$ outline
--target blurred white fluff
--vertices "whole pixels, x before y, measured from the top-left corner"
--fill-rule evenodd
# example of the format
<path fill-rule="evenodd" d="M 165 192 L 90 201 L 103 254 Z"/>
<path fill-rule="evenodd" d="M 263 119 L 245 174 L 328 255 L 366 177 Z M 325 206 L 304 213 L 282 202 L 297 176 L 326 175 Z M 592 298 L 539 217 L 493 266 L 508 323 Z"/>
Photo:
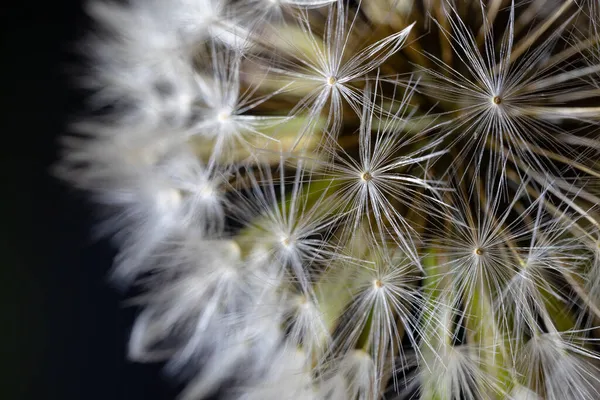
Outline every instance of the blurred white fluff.
<path fill-rule="evenodd" d="M 170 372 L 187 375 L 189 370 L 196 375 L 182 396 L 186 398 L 199 398 L 212 394 L 226 379 L 235 379 L 242 371 L 245 378 L 258 378 L 269 366 L 283 339 L 276 306 L 264 284 L 264 273 L 268 271 L 269 265 L 254 258 L 246 262 L 241 259 L 240 249 L 234 242 L 226 240 L 206 241 L 188 234 L 179 242 L 172 244 L 171 253 L 167 250 L 161 271 L 148 279 L 147 286 L 152 289 L 149 295 L 137 299 L 146 307 L 135 322 L 130 341 L 130 358 L 139 361 L 167 361 Z"/>
<path fill-rule="evenodd" d="M 275 354 L 264 376 L 259 379 L 256 383 L 241 388 L 237 398 L 245 400 L 307 400 L 314 399 L 315 390 L 313 386 L 313 380 L 311 376 L 307 358 L 304 352 L 299 351 L 292 347 L 284 346 Z"/>
<path fill-rule="evenodd" d="M 107 230 L 113 230 L 121 241 L 122 250 L 117 257 L 118 264 L 115 271 L 121 279 L 128 280 L 132 279 L 144 268 L 143 264 L 149 262 L 148 258 L 154 249 L 167 241 L 172 235 L 190 230 L 202 233 L 204 237 L 213 237 L 221 232 L 224 220 L 222 188 L 226 172 L 218 170 L 214 166 L 204 167 L 198 159 L 188 154 L 184 150 L 172 154 L 161 162 L 160 168 L 156 167 L 127 176 L 123 176 L 111 193 L 104 196 L 103 202 L 120 210 L 102 226 Z"/>
<path fill-rule="evenodd" d="M 336 368 L 325 375 L 319 386 L 318 398 L 335 400 L 354 399 L 369 400 L 378 398 L 380 393 L 379 383 L 376 378 L 375 366 L 371 357 L 364 351 L 357 349 L 349 352 L 337 361 Z"/>
<path fill-rule="evenodd" d="M 580 336 L 583 332 L 553 332 L 541 334 L 537 333 L 529 340 L 520 353 L 517 368 L 524 377 L 527 385 L 545 394 L 546 398 L 554 400 L 565 399 L 573 399 L 590 400 L 597 399 L 600 395 L 600 385 L 597 379 L 600 369 L 598 365 L 598 354 L 585 348 L 592 343 Z"/>

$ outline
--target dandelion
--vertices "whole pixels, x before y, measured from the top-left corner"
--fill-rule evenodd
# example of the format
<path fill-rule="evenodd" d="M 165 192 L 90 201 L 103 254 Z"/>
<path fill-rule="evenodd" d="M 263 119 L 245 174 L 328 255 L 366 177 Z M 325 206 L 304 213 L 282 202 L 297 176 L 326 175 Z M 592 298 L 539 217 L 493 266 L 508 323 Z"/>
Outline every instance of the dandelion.
<path fill-rule="evenodd" d="M 186 384 L 180 398 L 281 399 L 595 399 L 599 397 L 600 272 L 599 155 L 600 15 L 596 0 L 529 1 L 267 0 L 230 1 L 220 0 L 133 1 L 123 4 L 91 0 L 89 10 L 100 28 L 81 43 L 91 64 L 79 82 L 91 90 L 89 114 L 74 122 L 55 174 L 87 193 L 108 215 L 99 223 L 98 234 L 110 237 L 118 250 L 111 277 L 120 287 L 140 294 L 129 302 L 139 308 L 129 341 L 128 358 L 137 362 L 163 362 L 170 377 Z"/>

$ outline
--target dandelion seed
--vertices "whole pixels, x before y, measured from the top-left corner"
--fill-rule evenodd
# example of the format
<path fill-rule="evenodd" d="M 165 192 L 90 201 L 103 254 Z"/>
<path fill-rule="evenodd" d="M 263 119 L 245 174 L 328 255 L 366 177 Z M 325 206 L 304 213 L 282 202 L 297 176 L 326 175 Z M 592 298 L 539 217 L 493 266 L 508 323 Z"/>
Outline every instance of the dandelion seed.
<path fill-rule="evenodd" d="M 212 63 L 211 73 L 213 77 L 207 78 L 200 75 L 195 76 L 199 95 L 199 102 L 195 110 L 199 115 L 200 121 L 190 126 L 187 130 L 187 135 L 193 137 L 198 135 L 204 138 L 213 139 L 213 157 L 220 158 L 230 161 L 237 146 L 247 150 L 249 154 L 254 154 L 252 137 L 272 141 L 276 140 L 262 133 L 261 129 L 281 123 L 284 118 L 278 117 L 245 114 L 269 99 L 273 94 L 260 98 L 252 98 L 253 90 L 249 89 L 244 95 L 240 97 L 240 85 L 239 66 L 241 58 L 240 53 L 225 49 L 221 49 L 213 42 L 211 47 Z"/>
<path fill-rule="evenodd" d="M 412 26 L 407 27 L 401 31 L 384 38 L 356 53 L 348 54 L 347 47 L 357 18 L 343 0 L 338 0 L 327 6 L 327 20 L 322 38 L 317 36 L 311 28 L 309 16 L 306 12 L 300 13 L 297 22 L 306 41 L 310 43 L 311 54 L 295 46 L 294 42 L 287 43 L 293 50 L 269 62 L 274 64 L 268 70 L 281 76 L 310 87 L 309 93 L 291 110 L 292 115 L 304 108 L 308 109 L 308 114 L 313 122 L 326 108 L 326 103 L 330 103 L 328 114 L 328 132 L 335 138 L 339 130 L 342 116 L 342 101 L 344 100 L 360 115 L 359 105 L 362 97 L 351 84 L 358 80 L 364 80 L 365 75 L 375 70 L 393 54 L 401 49 L 404 44 Z M 309 124 L 299 134 L 299 139 L 313 128 L 313 124 Z"/>
<path fill-rule="evenodd" d="M 438 58 L 430 57 L 438 70 L 428 70 L 431 80 L 422 80 L 425 90 L 448 102 L 444 106 L 462 104 L 460 108 L 447 111 L 459 114 L 454 120 L 457 136 L 453 143 L 466 145 L 458 150 L 458 157 L 474 163 L 479 170 L 485 165 L 482 156 L 485 151 L 491 151 L 489 160 L 501 169 L 509 154 L 516 154 L 530 169 L 548 171 L 549 165 L 542 160 L 543 155 L 535 148 L 540 145 L 553 149 L 559 146 L 553 136 L 562 131 L 553 121 L 559 116 L 569 118 L 586 118 L 574 108 L 559 108 L 547 103 L 547 92 L 560 97 L 578 89 L 580 85 L 576 78 L 592 73 L 598 65 L 581 69 L 566 66 L 567 71 L 558 67 L 560 59 L 548 63 L 548 57 L 566 24 L 562 25 L 537 47 L 517 56 L 514 52 L 514 17 L 517 7 L 512 3 L 502 39 L 499 43 L 494 43 L 494 34 L 491 28 L 485 36 L 485 47 L 481 51 L 475 38 L 454 7 L 450 7 L 445 16 L 450 26 L 448 29 L 438 25 L 460 62 L 466 66 L 466 70 L 446 64 Z M 478 156 L 464 150 L 473 148 Z"/>
<path fill-rule="evenodd" d="M 410 137 L 402 136 L 394 130 L 394 122 L 402 122 L 403 118 L 409 117 L 406 105 L 412 94 L 408 91 L 397 106 L 398 111 L 387 120 L 387 124 L 377 128 L 375 139 L 372 143 L 372 124 L 375 119 L 384 115 L 370 99 L 371 92 L 366 90 L 359 134 L 359 160 L 354 160 L 342 148 L 340 154 L 332 153 L 332 162 L 323 166 L 333 178 L 332 185 L 345 209 L 349 209 L 348 217 L 351 224 L 349 234 L 355 231 L 363 218 L 367 218 L 373 226 L 373 233 L 381 239 L 390 235 L 417 261 L 418 257 L 412 241 L 413 229 L 405 221 L 403 215 L 391 204 L 391 199 L 402 202 L 412 203 L 413 209 L 425 212 L 433 210 L 427 202 L 442 204 L 436 197 L 436 186 L 441 186 L 440 182 L 431 181 L 402 172 L 413 166 L 440 156 L 445 151 L 425 153 L 429 149 L 425 147 L 399 157 L 395 154 L 404 146 L 409 146 L 417 141 L 417 135 Z M 435 191 L 432 196 L 423 196 L 423 204 L 414 204 L 421 188 Z"/>
<path fill-rule="evenodd" d="M 241 240 L 250 244 L 254 242 L 261 243 L 268 248 L 272 255 L 281 265 L 283 269 L 290 269 L 293 277 L 302 287 L 304 291 L 310 294 L 312 277 L 309 268 L 312 263 L 323 263 L 339 257 L 336 245 L 328 243 L 327 239 L 340 217 L 332 213 L 333 205 L 331 201 L 327 200 L 325 188 L 313 191 L 311 187 L 312 171 L 304 166 L 301 160 L 296 166 L 296 173 L 291 177 L 286 177 L 285 171 L 286 161 L 282 156 L 279 166 L 279 178 L 273 178 L 269 169 L 258 170 L 258 177 L 252 175 L 253 170 L 249 171 L 251 186 L 250 198 L 238 203 L 236 213 L 247 228 Z M 283 190 L 287 184 L 292 186 L 291 197 L 287 199 Z M 280 188 L 279 194 L 276 187 Z"/>

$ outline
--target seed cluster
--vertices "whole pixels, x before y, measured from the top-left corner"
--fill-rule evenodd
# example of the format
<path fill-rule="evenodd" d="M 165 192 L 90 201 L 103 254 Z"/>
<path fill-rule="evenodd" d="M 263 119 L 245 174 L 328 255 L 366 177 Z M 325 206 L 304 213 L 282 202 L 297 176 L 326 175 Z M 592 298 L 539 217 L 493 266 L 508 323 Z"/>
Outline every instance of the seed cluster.
<path fill-rule="evenodd" d="M 600 210 L 600 127 L 600 8 L 595 0 L 238 0 L 130 0 L 126 5 L 96 0 L 88 7 L 101 28 L 86 39 L 89 64 L 82 81 L 91 89 L 90 108 L 108 110 L 100 116 L 93 112 L 73 123 L 73 134 L 64 138 L 64 155 L 55 173 L 91 195 L 110 215 L 100 226 L 119 248 L 112 276 L 124 287 L 144 291 L 129 343 L 129 357 L 140 362 L 165 362 L 168 371 L 189 381 L 181 398 L 283 399 L 502 399 L 595 400 L 600 398 Z"/>

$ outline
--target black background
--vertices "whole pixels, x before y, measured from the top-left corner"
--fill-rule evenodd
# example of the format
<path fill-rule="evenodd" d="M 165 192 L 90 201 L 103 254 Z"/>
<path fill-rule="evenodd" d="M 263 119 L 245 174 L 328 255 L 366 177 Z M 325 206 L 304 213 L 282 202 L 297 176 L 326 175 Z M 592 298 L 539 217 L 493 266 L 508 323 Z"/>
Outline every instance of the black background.
<path fill-rule="evenodd" d="M 82 97 L 70 88 L 68 70 L 76 61 L 72 46 L 90 26 L 82 10 L 82 2 L 74 0 L 23 0 L 1 5 L 0 44 L 1 113 L 0 140 L 0 399 L 172 399 L 177 391 L 161 374 L 159 365 L 141 365 L 126 361 L 125 348 L 130 327 L 136 311 L 123 306 L 124 297 L 108 284 L 106 277 L 113 253 L 108 243 L 93 241 L 89 232 L 93 222 L 93 209 L 76 193 L 50 176 L 48 168 L 56 160 L 57 138 L 66 132 L 67 119 L 81 108 Z"/>

